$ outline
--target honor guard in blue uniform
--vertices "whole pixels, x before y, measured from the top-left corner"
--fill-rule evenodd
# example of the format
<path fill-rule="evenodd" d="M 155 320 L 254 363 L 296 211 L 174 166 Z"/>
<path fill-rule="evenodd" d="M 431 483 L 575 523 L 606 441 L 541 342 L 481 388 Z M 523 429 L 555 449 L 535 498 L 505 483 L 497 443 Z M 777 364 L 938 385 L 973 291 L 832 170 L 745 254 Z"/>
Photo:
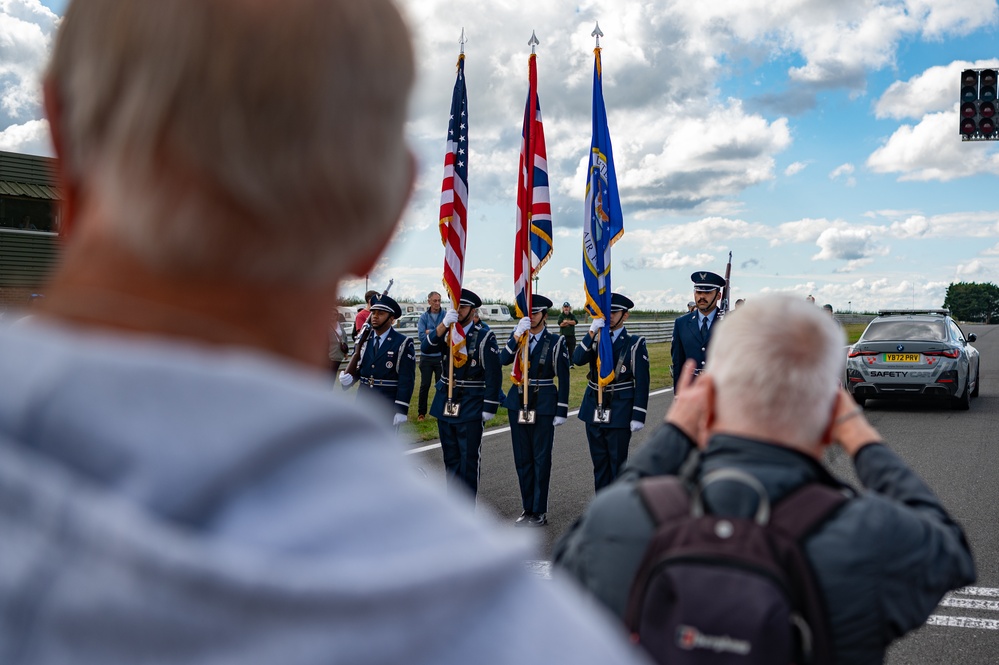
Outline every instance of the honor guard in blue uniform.
<path fill-rule="evenodd" d="M 382 395 L 392 403 L 395 413 L 392 425 L 399 426 L 407 421 L 411 397 L 414 392 L 416 360 L 413 339 L 392 328 L 394 321 L 402 316 L 401 308 L 395 300 L 386 295 L 375 295 L 372 299 L 369 316 L 366 324 L 371 326 L 371 330 L 361 354 L 359 365 L 359 396 L 368 391 Z M 339 382 L 346 388 L 354 382 L 352 376 L 342 371 Z"/>
<path fill-rule="evenodd" d="M 584 424 L 594 470 L 595 491 L 610 484 L 618 475 L 627 458 L 632 433 L 643 429 L 646 419 L 650 385 L 649 357 L 644 337 L 631 336 L 623 326 L 634 304 L 629 298 L 613 292 L 610 316 L 610 329 L 615 361 L 613 382 L 603 387 L 602 403 L 604 414 L 598 414 L 598 388 L 597 351 L 594 339 L 605 324 L 603 317 L 594 319 L 587 334 L 583 337 L 573 352 L 572 361 L 575 366 L 589 364 L 588 383 L 578 415 Z"/>
<path fill-rule="evenodd" d="M 554 304 L 549 298 L 534 294 L 531 303 L 531 315 L 520 320 L 500 353 L 500 360 L 503 365 L 523 362 L 519 345 L 524 335 L 528 335 L 529 362 L 526 410 L 524 404 L 524 386 L 514 386 L 507 395 L 504 404 L 508 409 L 514 457 L 522 499 L 523 512 L 515 522 L 517 526 L 542 526 L 547 524 L 548 497 L 551 474 L 553 444 L 556 427 L 565 423 L 568 415 L 569 375 L 569 352 L 563 335 L 549 332 L 546 326 L 548 311 Z"/>
<path fill-rule="evenodd" d="M 476 294 L 466 289 L 462 289 L 458 310 L 449 309 L 440 324 L 428 333 L 421 347 L 423 352 L 439 352 L 444 360 L 442 379 L 436 384 L 436 393 L 429 413 L 437 419 L 449 492 L 461 484 L 471 490 L 473 498 L 477 491 L 480 460 L 480 446 L 485 422 L 494 417 L 500 405 L 502 374 L 497 343 L 493 332 L 472 320 L 481 300 Z M 453 361 L 450 348 L 450 328 L 453 323 L 460 324 L 465 332 L 467 359 L 461 367 L 454 367 L 452 399 L 448 399 L 449 366 Z"/>
<path fill-rule="evenodd" d="M 718 308 L 725 281 L 720 275 L 707 271 L 697 271 L 690 276 L 694 286 L 694 297 L 695 309 L 675 319 L 671 347 L 674 394 L 683 365 L 688 358 L 696 361 L 695 372 L 699 373 L 704 367 L 713 325 L 718 321 Z"/>

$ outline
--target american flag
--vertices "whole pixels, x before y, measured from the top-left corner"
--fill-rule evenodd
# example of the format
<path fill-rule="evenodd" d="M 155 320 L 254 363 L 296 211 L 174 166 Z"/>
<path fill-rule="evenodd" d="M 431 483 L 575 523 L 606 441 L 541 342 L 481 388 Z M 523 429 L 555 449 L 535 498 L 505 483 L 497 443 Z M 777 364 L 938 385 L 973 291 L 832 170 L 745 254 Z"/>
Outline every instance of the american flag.
<path fill-rule="evenodd" d="M 552 254 L 552 221 L 546 153 L 541 111 L 537 91 L 536 54 L 532 53 L 529 60 L 529 90 L 526 104 L 522 134 L 522 145 L 517 192 L 518 197 L 514 262 L 515 310 L 518 318 L 530 315 L 532 290 L 531 281 Z M 524 367 L 516 361 L 513 365 L 512 378 L 517 385 L 522 384 Z M 528 336 L 524 335 L 521 342 L 522 346 L 527 344 Z"/>
<path fill-rule="evenodd" d="M 611 247 L 624 233 L 622 212 L 616 179 L 611 142 L 602 90 L 601 48 L 597 47 L 595 51 L 593 86 L 591 150 L 585 197 L 586 203 L 583 231 L 583 249 L 582 262 L 587 311 L 595 318 L 603 318 L 606 324 L 599 331 L 597 367 L 599 385 L 604 386 L 614 381 L 614 360 L 609 325 L 611 302 Z"/>
<path fill-rule="evenodd" d="M 462 287 L 467 225 L 468 174 L 467 101 L 464 73 L 464 54 L 460 54 L 457 65 L 457 77 L 453 92 L 446 148 L 439 220 L 439 228 L 445 249 L 443 283 L 453 308 L 458 309 Z M 466 362 L 465 333 L 460 324 L 453 324 L 451 331 L 451 347 L 454 366 L 460 367 Z"/>

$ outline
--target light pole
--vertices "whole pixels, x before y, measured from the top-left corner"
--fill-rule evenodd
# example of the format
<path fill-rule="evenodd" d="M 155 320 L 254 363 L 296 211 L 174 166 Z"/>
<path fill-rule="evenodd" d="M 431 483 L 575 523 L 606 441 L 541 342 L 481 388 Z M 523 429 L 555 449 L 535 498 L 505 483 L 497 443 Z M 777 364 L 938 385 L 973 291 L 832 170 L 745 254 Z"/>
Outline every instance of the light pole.
<path fill-rule="evenodd" d="M 852 301 L 848 301 L 848 309 L 849 313 L 852 313 Z"/>

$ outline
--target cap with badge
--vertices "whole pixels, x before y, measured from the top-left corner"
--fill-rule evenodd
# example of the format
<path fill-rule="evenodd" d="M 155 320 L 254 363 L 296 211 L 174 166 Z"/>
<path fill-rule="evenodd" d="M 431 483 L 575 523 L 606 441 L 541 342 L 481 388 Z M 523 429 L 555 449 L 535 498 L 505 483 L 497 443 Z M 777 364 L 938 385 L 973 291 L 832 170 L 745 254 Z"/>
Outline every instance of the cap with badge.
<path fill-rule="evenodd" d="M 393 299 L 387 295 L 375 295 L 372 299 L 372 303 L 370 309 L 373 311 L 384 311 L 390 313 L 394 319 L 399 319 L 402 315 L 402 310 L 400 305 Z"/>
<path fill-rule="evenodd" d="M 553 305 L 553 301 L 544 296 L 536 294 L 532 294 L 531 309 L 532 314 L 549 310 Z"/>
<path fill-rule="evenodd" d="M 471 291 L 463 288 L 461 292 L 459 306 L 468 306 L 474 308 L 479 308 L 482 303 L 481 299 L 478 295 Z"/>
<path fill-rule="evenodd" d="M 611 302 L 611 312 L 618 311 L 628 311 L 634 307 L 634 303 L 630 298 L 618 293 L 612 293 Z"/>
<path fill-rule="evenodd" d="M 698 271 L 691 274 L 691 280 L 694 284 L 694 291 L 705 291 L 703 292 L 718 290 L 725 286 L 725 279 L 718 274 L 708 271 Z"/>
<path fill-rule="evenodd" d="M 564 301 L 562 306 L 565 307 L 571 307 L 570 303 L 568 301 Z"/>

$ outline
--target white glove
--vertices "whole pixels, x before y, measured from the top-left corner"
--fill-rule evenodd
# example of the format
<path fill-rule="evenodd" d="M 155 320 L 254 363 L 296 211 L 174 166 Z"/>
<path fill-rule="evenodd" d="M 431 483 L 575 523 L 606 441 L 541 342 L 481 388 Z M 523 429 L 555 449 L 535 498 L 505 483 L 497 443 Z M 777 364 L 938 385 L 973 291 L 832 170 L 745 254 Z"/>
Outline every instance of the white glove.
<path fill-rule="evenodd" d="M 531 325 L 531 318 L 526 316 L 519 320 L 513 332 L 515 338 L 520 338 L 530 329 Z"/>
<path fill-rule="evenodd" d="M 553 424 L 556 428 L 557 427 L 564 424 L 566 422 L 566 418 L 557 416 L 553 418 Z"/>
<path fill-rule="evenodd" d="M 642 430 L 645 426 L 643 422 L 636 421 L 635 419 L 630 422 L 630 431 L 633 433 Z"/>
<path fill-rule="evenodd" d="M 339 381 L 344 388 L 346 388 L 352 385 L 354 381 L 354 379 L 352 375 L 345 372 L 341 371 L 339 375 Z"/>
<path fill-rule="evenodd" d="M 398 413 L 394 415 L 393 422 L 393 426 L 397 427 L 407 422 L 408 418 L 407 414 Z"/>
<path fill-rule="evenodd" d="M 442 323 L 445 327 L 449 327 L 453 324 L 458 322 L 459 316 L 457 310 L 453 309 L 448 309 L 442 321 Z"/>
<path fill-rule="evenodd" d="M 589 329 L 591 336 L 595 336 L 600 329 L 604 327 L 605 323 L 604 318 L 595 318 L 592 322 Z"/>
<path fill-rule="evenodd" d="M 482 422 L 484 423 L 492 419 L 496 415 L 493 411 L 493 413 L 487 412 L 483 412 L 482 415 Z"/>

